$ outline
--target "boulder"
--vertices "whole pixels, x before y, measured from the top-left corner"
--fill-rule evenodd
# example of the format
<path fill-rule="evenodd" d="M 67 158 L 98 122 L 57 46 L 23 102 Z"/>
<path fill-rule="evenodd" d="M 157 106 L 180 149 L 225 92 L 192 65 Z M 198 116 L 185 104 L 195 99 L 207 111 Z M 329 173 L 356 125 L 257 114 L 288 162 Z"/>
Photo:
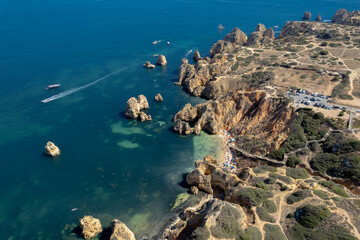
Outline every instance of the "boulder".
<path fill-rule="evenodd" d="M 270 40 L 274 40 L 275 38 L 275 34 L 273 29 L 271 28 L 269 28 L 265 30 L 263 34 L 263 38 L 269 38 Z"/>
<path fill-rule="evenodd" d="M 166 57 L 163 55 L 159 55 L 157 62 L 158 65 L 165 66 L 167 63 Z"/>
<path fill-rule="evenodd" d="M 158 102 L 162 102 L 163 100 L 163 98 L 159 92 L 155 97 L 155 100 Z"/>
<path fill-rule="evenodd" d="M 260 23 L 259 23 L 256 28 L 256 31 L 264 32 L 266 29 L 265 25 Z"/>
<path fill-rule="evenodd" d="M 319 13 L 316 18 L 316 22 L 317 21 L 321 22 L 322 20 L 321 15 Z"/>
<path fill-rule="evenodd" d="M 198 50 L 196 50 L 193 55 L 193 60 L 196 61 L 200 60 L 201 58 L 200 54 Z"/>
<path fill-rule="evenodd" d="M 306 11 L 304 14 L 302 19 L 305 21 L 307 21 L 311 19 L 311 13 Z"/>
<path fill-rule="evenodd" d="M 110 240 L 136 240 L 133 232 L 123 223 L 117 219 L 116 219 L 112 221 L 111 225 L 112 231 L 112 235 L 110 236 Z"/>
<path fill-rule="evenodd" d="M 148 61 L 147 60 L 145 64 L 143 64 L 144 69 L 145 68 L 150 69 L 154 69 L 155 67 L 156 66 L 152 64 Z"/>
<path fill-rule="evenodd" d="M 140 112 L 139 117 L 138 117 L 140 121 L 151 121 L 152 120 L 151 115 L 147 115 L 146 113 L 142 112 Z"/>
<path fill-rule="evenodd" d="M 58 147 L 52 142 L 48 141 L 45 147 L 45 154 L 49 156 L 55 157 L 60 155 L 61 153 Z"/>
<path fill-rule="evenodd" d="M 91 216 L 84 216 L 80 221 L 79 226 L 82 230 L 82 233 L 85 239 L 90 239 L 94 237 L 103 231 L 101 224 L 99 220 Z"/>
<path fill-rule="evenodd" d="M 238 28 L 234 28 L 231 32 L 224 37 L 224 41 L 227 41 L 233 43 L 233 44 L 242 45 L 247 42 L 247 35 Z"/>
<path fill-rule="evenodd" d="M 195 195 L 197 195 L 199 190 L 198 189 L 196 186 L 192 186 L 190 189 L 191 193 Z"/>
<path fill-rule="evenodd" d="M 144 95 L 139 95 L 137 100 L 135 97 L 131 97 L 127 102 L 126 113 L 125 112 L 126 117 L 136 119 L 140 117 L 142 118 L 141 119 L 148 119 L 148 116 L 145 114 L 144 116 L 141 111 L 143 109 L 148 109 L 149 107 L 148 101 Z M 151 115 L 150 118 L 151 120 Z"/>

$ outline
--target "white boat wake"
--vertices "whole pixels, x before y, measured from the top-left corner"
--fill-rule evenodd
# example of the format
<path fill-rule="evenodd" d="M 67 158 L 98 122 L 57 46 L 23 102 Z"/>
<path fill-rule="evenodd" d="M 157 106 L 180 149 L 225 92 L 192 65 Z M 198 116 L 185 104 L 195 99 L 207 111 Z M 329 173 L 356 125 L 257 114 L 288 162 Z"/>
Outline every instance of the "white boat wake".
<path fill-rule="evenodd" d="M 119 72 L 123 70 L 124 69 L 120 69 L 105 76 L 90 83 L 83 86 L 71 89 L 52 96 L 40 101 L 43 103 L 51 102 L 52 101 L 69 95 L 84 89 L 89 87 L 113 75 L 114 75 Z"/>
<path fill-rule="evenodd" d="M 187 52 L 185 56 L 185 58 L 189 57 L 187 56 L 193 51 L 191 50 Z"/>

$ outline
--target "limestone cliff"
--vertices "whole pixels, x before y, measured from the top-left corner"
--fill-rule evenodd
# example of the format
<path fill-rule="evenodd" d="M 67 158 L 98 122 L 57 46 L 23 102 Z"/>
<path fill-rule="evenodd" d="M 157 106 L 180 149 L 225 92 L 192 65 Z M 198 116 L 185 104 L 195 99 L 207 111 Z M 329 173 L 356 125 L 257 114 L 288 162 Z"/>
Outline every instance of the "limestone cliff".
<path fill-rule="evenodd" d="M 260 139 L 268 143 L 268 150 L 277 149 L 286 138 L 289 131 L 288 124 L 292 121 L 294 114 L 294 110 L 286 105 L 286 103 L 279 100 L 267 99 L 264 92 L 256 91 L 252 93 L 236 91 L 226 96 L 217 98 L 215 101 L 211 100 L 205 103 L 192 106 L 189 104 L 185 105 L 183 109 L 176 114 L 174 120 L 174 131 L 184 134 L 189 134 L 193 133 L 198 134 L 203 130 L 212 134 L 217 134 L 222 129 L 233 132 L 238 136 L 246 135 L 248 137 Z"/>
<path fill-rule="evenodd" d="M 360 26 L 360 10 L 349 12 L 345 9 L 339 9 L 335 14 L 332 19 L 333 24 L 334 23 L 347 25 Z"/>

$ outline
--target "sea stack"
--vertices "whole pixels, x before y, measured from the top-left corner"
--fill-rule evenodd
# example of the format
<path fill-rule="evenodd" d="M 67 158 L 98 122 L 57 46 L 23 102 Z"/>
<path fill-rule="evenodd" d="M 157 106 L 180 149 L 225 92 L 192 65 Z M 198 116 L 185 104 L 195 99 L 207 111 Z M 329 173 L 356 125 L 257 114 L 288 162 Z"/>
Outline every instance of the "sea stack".
<path fill-rule="evenodd" d="M 100 221 L 100 220 L 95 218 L 91 216 L 84 216 L 80 221 L 79 226 L 82 230 L 82 233 L 85 239 L 90 239 L 94 237 L 103 231 Z"/>
<path fill-rule="evenodd" d="M 112 221 L 111 225 L 112 231 L 112 235 L 110 236 L 110 240 L 136 240 L 133 232 L 123 223 L 117 219 L 116 219 Z"/>
<path fill-rule="evenodd" d="M 259 23 L 256 28 L 256 31 L 264 32 L 266 29 L 265 25 L 260 23 Z"/>
<path fill-rule="evenodd" d="M 52 142 L 48 141 L 45 147 L 45 154 L 49 156 L 55 157 L 60 155 L 61 153 L 58 147 Z"/>
<path fill-rule="evenodd" d="M 305 21 L 307 21 L 311 19 L 311 13 L 309 12 L 305 12 L 302 19 Z"/>
<path fill-rule="evenodd" d="M 193 60 L 196 61 L 200 60 L 201 58 L 200 54 L 198 50 L 196 50 L 193 55 Z"/>
<path fill-rule="evenodd" d="M 145 64 L 143 64 L 144 69 L 145 68 L 150 69 L 154 69 L 155 67 L 156 66 L 152 64 L 148 61 L 147 60 Z"/>
<path fill-rule="evenodd" d="M 125 112 L 126 117 L 136 119 L 138 119 L 142 121 L 149 121 L 151 120 L 151 116 L 143 112 L 140 111 L 143 109 L 149 109 L 149 105 L 147 99 L 143 94 L 139 95 L 137 100 L 135 97 L 131 97 L 127 102 L 126 113 Z"/>
<path fill-rule="evenodd" d="M 157 62 L 158 65 L 165 66 L 167 63 L 166 57 L 163 55 L 159 55 Z"/>
<path fill-rule="evenodd" d="M 159 92 L 155 97 L 155 100 L 158 102 L 162 102 L 163 100 L 163 98 Z"/>
<path fill-rule="evenodd" d="M 316 18 L 316 22 L 317 21 L 321 22 L 322 20 L 321 15 L 319 13 Z"/>

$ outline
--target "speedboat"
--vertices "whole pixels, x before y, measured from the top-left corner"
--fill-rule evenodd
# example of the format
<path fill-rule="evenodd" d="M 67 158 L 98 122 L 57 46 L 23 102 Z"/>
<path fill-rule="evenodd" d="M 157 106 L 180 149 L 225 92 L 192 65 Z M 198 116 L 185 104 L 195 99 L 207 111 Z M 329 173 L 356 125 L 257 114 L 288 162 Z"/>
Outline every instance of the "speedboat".
<path fill-rule="evenodd" d="M 218 27 L 218 29 L 224 29 L 224 26 L 221 24 L 219 24 Z"/>
<path fill-rule="evenodd" d="M 50 86 L 46 87 L 46 90 L 48 90 L 60 87 L 62 85 L 60 84 L 54 84 L 52 85 L 48 85 Z"/>

